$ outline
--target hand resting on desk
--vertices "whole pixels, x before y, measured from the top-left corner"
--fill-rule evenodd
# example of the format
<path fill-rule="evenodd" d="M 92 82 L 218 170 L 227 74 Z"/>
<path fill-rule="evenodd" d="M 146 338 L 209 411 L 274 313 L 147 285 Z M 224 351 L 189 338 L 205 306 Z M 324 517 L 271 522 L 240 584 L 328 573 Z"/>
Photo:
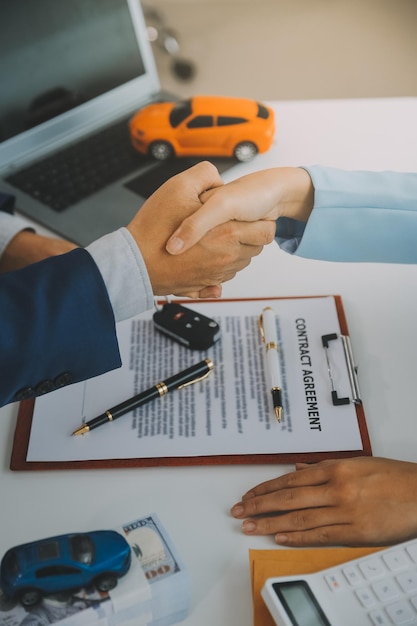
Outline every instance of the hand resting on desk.
<path fill-rule="evenodd" d="M 274 535 L 277 544 L 293 547 L 340 545 L 356 546 L 367 545 L 386 545 L 408 540 L 417 537 L 417 464 L 374 457 L 360 457 L 351 459 L 327 460 L 313 465 L 298 464 L 295 471 L 258 485 L 246 493 L 240 502 L 231 507 L 232 516 L 243 520 L 242 529 L 246 535 Z"/>

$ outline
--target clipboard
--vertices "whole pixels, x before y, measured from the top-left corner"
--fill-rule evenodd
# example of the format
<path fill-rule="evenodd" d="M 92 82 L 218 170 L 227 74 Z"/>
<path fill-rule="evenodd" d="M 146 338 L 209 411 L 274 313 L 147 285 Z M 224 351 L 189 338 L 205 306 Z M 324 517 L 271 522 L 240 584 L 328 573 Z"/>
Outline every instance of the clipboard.
<path fill-rule="evenodd" d="M 346 458 L 356 456 L 371 456 L 372 452 L 363 405 L 360 399 L 357 378 L 357 368 L 354 363 L 349 338 L 349 333 L 341 296 L 337 295 L 328 296 L 309 296 L 274 298 L 228 299 L 199 301 L 179 300 L 186 306 L 191 308 L 209 304 L 220 312 L 227 303 L 263 303 L 267 302 L 273 305 L 288 300 L 308 300 L 314 298 L 322 298 L 333 299 L 337 313 L 339 328 L 335 334 L 335 329 L 331 329 L 321 337 L 327 364 L 328 376 L 328 393 L 333 398 L 334 411 L 338 410 L 340 404 L 351 403 L 355 411 L 361 444 L 354 449 L 325 451 L 317 450 L 305 452 L 231 453 L 172 456 L 168 455 L 140 457 L 134 456 L 127 458 L 109 458 L 74 460 L 27 460 L 35 405 L 35 400 L 26 400 L 20 403 L 14 436 L 10 464 L 10 469 L 16 471 L 115 468 L 172 466 L 187 466 L 241 464 L 289 464 L 297 462 L 316 462 L 330 458 Z M 342 341 L 351 388 L 350 398 L 338 392 L 334 386 L 331 347 L 335 341 Z"/>

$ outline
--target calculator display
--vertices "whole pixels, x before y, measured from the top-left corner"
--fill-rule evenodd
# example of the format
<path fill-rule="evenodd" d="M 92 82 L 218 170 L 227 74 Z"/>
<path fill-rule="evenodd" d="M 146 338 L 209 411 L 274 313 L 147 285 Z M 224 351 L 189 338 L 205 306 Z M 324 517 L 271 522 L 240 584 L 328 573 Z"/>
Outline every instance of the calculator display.
<path fill-rule="evenodd" d="M 305 581 L 301 581 L 282 582 L 273 584 L 273 588 L 275 592 L 280 599 L 290 618 L 294 626 L 331 626 L 310 588 Z"/>

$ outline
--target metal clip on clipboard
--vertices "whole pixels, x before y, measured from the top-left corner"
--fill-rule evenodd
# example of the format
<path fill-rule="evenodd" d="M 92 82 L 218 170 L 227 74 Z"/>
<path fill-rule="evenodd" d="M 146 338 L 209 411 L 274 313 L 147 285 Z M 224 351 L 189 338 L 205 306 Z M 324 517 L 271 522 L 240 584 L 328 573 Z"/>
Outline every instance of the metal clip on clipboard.
<path fill-rule="evenodd" d="M 350 339 L 348 335 L 340 335 L 344 351 L 348 373 L 352 394 L 352 400 L 354 404 L 362 404 L 359 388 L 357 373 L 357 367 L 354 362 Z M 328 348 L 329 342 L 338 338 L 337 333 L 330 333 L 332 334 L 322 335 L 322 342 L 326 357 L 327 365 L 331 386 L 331 392 L 333 405 L 337 406 L 351 403 L 349 397 L 339 397 L 335 388 Z"/>

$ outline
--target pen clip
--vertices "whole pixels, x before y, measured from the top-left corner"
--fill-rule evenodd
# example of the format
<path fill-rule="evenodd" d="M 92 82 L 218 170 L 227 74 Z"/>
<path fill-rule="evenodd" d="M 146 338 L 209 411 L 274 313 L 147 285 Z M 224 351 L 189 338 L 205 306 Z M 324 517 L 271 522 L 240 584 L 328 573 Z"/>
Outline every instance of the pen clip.
<path fill-rule="evenodd" d="M 278 351 L 278 345 L 276 341 L 266 341 L 266 337 L 264 328 L 263 319 L 263 313 L 261 313 L 259 317 L 258 321 L 261 337 L 261 341 L 265 344 L 266 352 L 267 352 L 272 349 Z M 264 311 L 268 310 L 272 311 L 272 307 L 266 307 L 262 310 Z"/>
<path fill-rule="evenodd" d="M 213 364 L 210 359 L 206 359 L 208 370 L 206 373 L 201 376 L 197 378 L 182 384 L 178 387 L 177 386 L 177 390 L 183 389 L 183 388 L 204 380 L 210 375 L 213 369 Z"/>
<path fill-rule="evenodd" d="M 263 327 L 263 316 L 261 313 L 258 320 L 259 329 L 260 331 L 261 339 L 262 343 L 265 343 L 265 335 Z"/>
<path fill-rule="evenodd" d="M 261 338 L 262 343 L 265 343 L 266 339 L 265 340 L 265 335 L 263 321 L 263 313 L 261 313 L 258 320 L 259 330 L 260 330 Z M 271 310 L 272 312 L 272 308 L 268 306 L 266 307 L 264 307 L 263 311 L 267 310 Z"/>

